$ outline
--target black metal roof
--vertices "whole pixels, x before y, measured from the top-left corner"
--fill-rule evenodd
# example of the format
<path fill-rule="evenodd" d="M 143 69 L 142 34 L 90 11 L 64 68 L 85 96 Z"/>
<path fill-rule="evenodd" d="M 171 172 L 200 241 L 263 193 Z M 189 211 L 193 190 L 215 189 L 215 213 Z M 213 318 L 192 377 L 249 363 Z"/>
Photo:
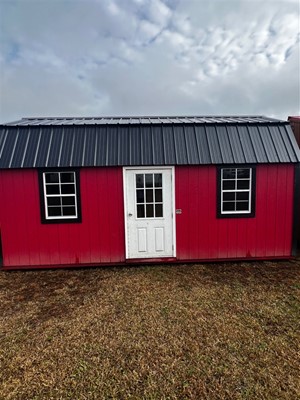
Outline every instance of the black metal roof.
<path fill-rule="evenodd" d="M 27 118 L 0 126 L 0 168 L 28 168 L 102 166 L 184 165 L 215 164 L 283 163 L 294 163 L 300 161 L 300 152 L 288 122 L 281 121 L 260 116 L 204 116 L 200 117 L 152 117 L 54 118 Z"/>

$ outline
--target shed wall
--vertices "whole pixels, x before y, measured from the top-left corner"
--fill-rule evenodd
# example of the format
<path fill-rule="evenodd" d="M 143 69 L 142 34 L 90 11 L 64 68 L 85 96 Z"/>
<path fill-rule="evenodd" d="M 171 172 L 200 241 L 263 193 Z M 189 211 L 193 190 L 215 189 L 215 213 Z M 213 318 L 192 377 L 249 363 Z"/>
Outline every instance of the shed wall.
<path fill-rule="evenodd" d="M 182 210 L 182 214 L 177 214 L 176 224 L 177 238 L 177 257 L 182 260 L 242 258 L 248 258 L 257 257 L 262 258 L 291 256 L 293 211 L 294 173 L 294 165 L 258 165 L 256 169 L 256 214 L 254 218 L 216 218 L 217 198 L 216 167 L 176 167 L 176 208 Z"/>
<path fill-rule="evenodd" d="M 0 229 L 2 240 L 4 267 L 94 264 L 125 263 L 125 244 L 122 167 L 111 167 L 109 168 L 84 168 L 80 170 L 81 191 L 82 223 L 45 224 L 41 223 L 38 175 L 36 170 L 4 170 L 0 172 Z M 182 209 L 182 214 L 176 214 L 176 235 L 177 259 L 182 261 L 220 259 L 289 257 L 291 253 L 293 213 L 294 166 L 286 164 L 276 165 L 258 165 L 256 169 L 256 218 L 232 218 L 216 219 L 217 185 L 216 166 L 178 166 L 175 170 L 175 191 L 176 209 Z"/>
<path fill-rule="evenodd" d="M 94 168 L 80 170 L 82 217 L 82 223 L 42 224 L 40 212 L 40 199 L 38 183 L 38 174 L 36 170 L 12 170 L 0 171 L 0 219 L 2 235 L 3 259 L 3 266 L 25 266 L 79 264 L 120 262 L 124 261 L 125 248 L 124 239 L 123 197 L 122 180 L 122 168 L 112 168 L 106 169 Z"/>

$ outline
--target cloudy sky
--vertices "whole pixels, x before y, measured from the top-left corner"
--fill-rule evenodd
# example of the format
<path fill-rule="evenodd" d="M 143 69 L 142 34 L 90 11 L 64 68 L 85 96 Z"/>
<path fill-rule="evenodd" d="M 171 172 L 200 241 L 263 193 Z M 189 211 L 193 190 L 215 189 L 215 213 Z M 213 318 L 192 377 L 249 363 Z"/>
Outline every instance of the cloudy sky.
<path fill-rule="evenodd" d="M 286 119 L 288 115 L 300 115 L 300 13 L 299 0 L 82 0 L 0 0 L 0 122 L 6 122 L 28 116 L 187 115 L 252 114 L 265 115 Z"/>

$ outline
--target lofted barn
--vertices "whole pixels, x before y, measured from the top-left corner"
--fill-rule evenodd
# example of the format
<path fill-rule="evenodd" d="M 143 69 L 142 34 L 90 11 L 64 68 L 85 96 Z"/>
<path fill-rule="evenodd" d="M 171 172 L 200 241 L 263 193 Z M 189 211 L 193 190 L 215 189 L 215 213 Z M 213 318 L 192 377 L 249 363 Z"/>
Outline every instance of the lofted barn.
<path fill-rule="evenodd" d="M 289 258 L 294 255 L 296 246 L 295 223 L 298 217 L 297 208 L 299 192 L 297 181 L 300 152 L 288 122 L 260 116 L 192 116 L 186 117 L 28 118 L 0 125 L 0 247 L 2 269 L 10 269 L 100 265 L 154 262 L 183 262 Z"/>

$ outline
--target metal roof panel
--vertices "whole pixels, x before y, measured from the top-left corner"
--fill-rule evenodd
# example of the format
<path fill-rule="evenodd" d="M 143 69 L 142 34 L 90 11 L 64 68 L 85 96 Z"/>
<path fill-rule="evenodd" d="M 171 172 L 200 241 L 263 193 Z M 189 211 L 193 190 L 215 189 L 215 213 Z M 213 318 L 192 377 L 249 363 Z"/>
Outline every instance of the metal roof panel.
<path fill-rule="evenodd" d="M 22 165 L 24 157 L 25 156 L 29 138 L 30 136 L 30 128 L 29 131 L 26 135 L 25 135 L 18 133 L 16 140 L 15 146 L 11 155 L 10 167 L 13 168 L 18 167 L 21 160 L 21 165 Z"/>
<path fill-rule="evenodd" d="M 142 161 L 141 148 L 141 136 L 139 126 L 134 125 L 130 127 L 129 132 L 129 138 L 130 158 L 130 165 L 140 165 Z"/>
<path fill-rule="evenodd" d="M 227 129 L 229 141 L 232 151 L 234 162 L 238 164 L 242 164 L 246 162 L 243 150 L 241 143 L 237 126 L 231 125 L 226 127 L 228 128 Z"/>
<path fill-rule="evenodd" d="M 176 160 L 174 164 L 185 165 L 189 163 L 188 160 L 187 155 L 186 140 L 186 136 L 184 132 L 184 126 L 180 125 L 181 126 L 174 126 L 173 129 L 174 142 L 175 154 L 175 160 Z"/>
<path fill-rule="evenodd" d="M 278 162 L 279 160 L 272 140 L 267 126 L 263 125 L 262 126 L 258 126 L 258 130 L 262 141 L 264 146 L 264 149 L 267 156 L 269 162 Z"/>
<path fill-rule="evenodd" d="M 277 126 L 269 126 L 268 129 L 276 150 L 278 159 L 281 162 L 289 162 L 290 158 L 286 149 L 285 146 L 284 142 L 282 138 L 279 130 Z"/>
<path fill-rule="evenodd" d="M 222 164 L 223 161 L 222 158 L 220 146 L 217 133 L 216 128 L 215 126 L 207 126 L 205 127 L 207 140 L 210 154 L 210 157 L 213 164 Z"/>
<path fill-rule="evenodd" d="M 51 146 L 49 147 L 48 162 L 48 166 L 51 167 L 55 167 L 59 164 L 59 160 L 61 152 L 61 147 L 63 139 L 62 132 L 62 128 L 60 125 L 57 130 L 52 130 L 52 135 Z"/>
<path fill-rule="evenodd" d="M 3 129 L 1 130 L 0 131 L 0 151 L 1 153 L 2 144 L 4 140 L 5 136 L 7 132 L 7 129 Z"/>
<path fill-rule="evenodd" d="M 120 126 L 118 129 L 118 136 L 117 134 L 118 140 L 118 165 L 125 165 L 130 164 L 130 152 L 131 148 L 129 140 L 130 140 L 129 132 L 129 128 L 125 126 Z"/>
<path fill-rule="evenodd" d="M 152 148 L 153 154 L 153 159 L 154 165 L 164 165 L 165 163 L 164 153 L 163 136 L 162 132 L 163 132 L 162 128 L 161 126 L 157 126 L 153 125 L 151 130 L 152 136 L 153 150 Z"/>
<path fill-rule="evenodd" d="M 72 151 L 70 161 L 70 166 L 82 166 L 83 155 L 84 141 L 85 131 L 85 127 L 80 127 L 76 129 L 75 128 L 73 135 L 74 135 L 74 139 Z"/>
<path fill-rule="evenodd" d="M 152 127 L 148 126 L 146 126 L 142 128 L 144 129 L 140 129 L 141 147 L 141 165 L 151 165 L 155 164 L 154 160 L 153 143 Z"/>
<path fill-rule="evenodd" d="M 17 128 L 13 128 L 6 137 L 6 139 L 3 143 L 3 145 L 2 152 L 0 162 L 0 168 L 10 168 L 10 164 L 11 160 L 14 150 L 16 142 L 19 129 Z"/>
<path fill-rule="evenodd" d="M 300 152 L 299 147 L 296 140 L 290 125 L 287 125 L 283 126 L 279 126 L 279 129 L 282 134 L 282 137 L 285 142 L 286 146 L 288 150 L 292 160 L 300 161 Z"/>
<path fill-rule="evenodd" d="M 97 127 L 96 135 L 94 166 L 100 165 L 99 166 L 109 165 L 108 162 L 108 135 L 107 128 L 106 126 L 102 126 L 98 128 Z M 111 160 L 116 162 L 116 163 L 111 165 L 116 165 L 116 164 L 117 153 L 116 153 L 115 160 Z"/>
<path fill-rule="evenodd" d="M 173 127 L 169 125 L 168 125 L 163 128 L 163 130 L 164 134 L 162 135 L 164 146 L 163 145 L 164 152 L 164 156 L 165 164 L 167 165 L 176 164 L 175 149 L 175 144 L 174 140 Z"/>
<path fill-rule="evenodd" d="M 25 151 L 24 152 L 24 156 L 22 165 L 24 168 L 33 166 L 36 156 L 39 140 L 40 131 L 39 127 L 30 127 L 28 131 L 28 138 L 27 147 Z"/>
<path fill-rule="evenodd" d="M 195 130 L 194 126 L 184 126 L 184 132 L 186 147 L 187 164 L 199 164 L 199 157 L 197 144 L 195 134 Z"/>
<path fill-rule="evenodd" d="M 268 161 L 263 144 L 261 138 L 260 133 L 258 130 L 257 126 L 248 126 L 249 135 L 257 161 L 259 163 L 267 163 Z"/>
<path fill-rule="evenodd" d="M 35 158 L 35 162 L 34 166 L 37 167 L 43 167 L 47 166 L 46 161 L 47 161 L 47 157 L 49 146 L 51 135 L 52 129 L 51 127 L 47 127 L 43 128 L 40 127 L 40 139 L 39 144 L 37 147 L 37 153 Z"/>
<path fill-rule="evenodd" d="M 119 127 L 114 126 L 110 126 L 112 127 L 107 128 L 107 145 L 106 164 L 104 165 L 120 165 L 118 164 L 119 156 L 119 148 L 118 137 Z"/>
<path fill-rule="evenodd" d="M 249 132 L 247 125 L 239 125 L 237 128 L 239 134 L 239 138 L 243 152 L 246 164 L 247 163 L 256 163 L 257 161 L 253 147 L 250 137 Z"/>
<path fill-rule="evenodd" d="M 84 155 L 83 164 L 86 166 L 94 166 L 95 157 L 96 137 L 96 131 L 95 127 L 86 127 L 85 130 L 85 140 Z"/>
<path fill-rule="evenodd" d="M 229 164 L 234 162 L 232 151 L 229 140 L 227 130 L 225 125 L 221 125 L 217 127 L 217 133 L 220 150 L 222 161 L 222 163 Z"/>
<path fill-rule="evenodd" d="M 70 126 L 64 126 L 63 137 L 63 139 L 61 145 L 61 152 L 59 162 L 59 166 L 61 166 L 66 167 L 71 166 L 71 158 L 74 145 L 74 128 Z"/>
<path fill-rule="evenodd" d="M 199 158 L 199 163 L 202 164 L 211 164 L 212 162 L 208 145 L 208 141 L 206 135 L 205 127 L 202 125 L 195 125 L 195 136 L 198 150 Z"/>

